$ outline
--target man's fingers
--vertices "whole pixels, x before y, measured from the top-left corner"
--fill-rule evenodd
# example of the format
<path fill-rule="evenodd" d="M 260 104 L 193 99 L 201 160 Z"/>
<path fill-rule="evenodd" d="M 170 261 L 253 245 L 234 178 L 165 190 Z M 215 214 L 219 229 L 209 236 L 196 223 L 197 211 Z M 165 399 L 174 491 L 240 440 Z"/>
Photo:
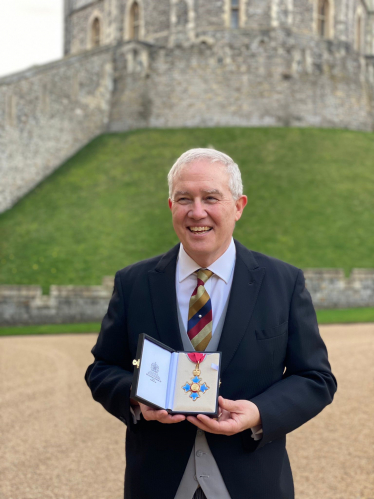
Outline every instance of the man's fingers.
<path fill-rule="evenodd" d="M 156 410 L 149 408 L 148 408 L 143 412 L 143 416 L 147 421 L 155 420 L 165 424 L 177 423 L 182 421 L 186 419 L 185 416 L 181 415 L 171 415 L 165 410 Z"/>
<path fill-rule="evenodd" d="M 176 423 L 180 422 L 186 419 L 185 416 L 181 415 L 173 415 L 173 416 L 167 413 L 166 412 L 166 417 L 164 414 L 159 420 L 158 418 L 159 422 L 167 424 Z"/>
<path fill-rule="evenodd" d="M 141 412 L 145 420 L 150 420 L 154 419 L 153 413 L 156 412 L 148 406 L 144 404 L 140 403 Z"/>
<path fill-rule="evenodd" d="M 154 420 L 159 420 L 169 415 L 168 414 L 166 410 L 156 410 L 144 404 L 140 404 L 142 413 L 144 418 L 145 419 L 149 421 Z"/>
<path fill-rule="evenodd" d="M 236 425 L 232 419 L 221 421 L 223 420 L 216 420 L 204 415 L 200 414 L 197 417 L 206 427 L 218 433 L 221 433 L 229 435 L 230 434 L 236 433 L 237 430 L 235 428 Z"/>
<path fill-rule="evenodd" d="M 174 423 L 181 422 L 187 419 L 186 418 L 184 415 L 177 415 L 175 416 L 171 416 L 173 424 Z"/>
<path fill-rule="evenodd" d="M 224 422 L 220 422 L 210 418 L 204 415 L 199 414 L 198 417 L 191 416 L 187 417 L 187 420 L 199 428 L 206 432 L 218 434 L 231 435 L 235 433 L 235 431 L 232 427 L 232 424 L 226 421 Z"/>
<path fill-rule="evenodd" d="M 154 419 L 160 421 L 167 418 L 168 416 L 168 414 L 166 410 L 158 410 L 154 411 Z"/>
<path fill-rule="evenodd" d="M 220 422 L 214 419 L 213 419 L 201 414 L 200 413 L 197 417 L 198 421 L 199 421 L 211 430 L 213 430 L 217 431 L 222 430 L 222 426 Z"/>
<path fill-rule="evenodd" d="M 219 398 L 219 405 L 221 408 L 226 410 L 230 412 L 240 412 L 241 407 L 239 403 L 236 401 L 225 399 L 221 396 Z"/>
<path fill-rule="evenodd" d="M 188 416 L 187 419 L 188 421 L 196 426 L 201 429 L 205 431 L 211 431 L 206 425 L 194 416 Z"/>

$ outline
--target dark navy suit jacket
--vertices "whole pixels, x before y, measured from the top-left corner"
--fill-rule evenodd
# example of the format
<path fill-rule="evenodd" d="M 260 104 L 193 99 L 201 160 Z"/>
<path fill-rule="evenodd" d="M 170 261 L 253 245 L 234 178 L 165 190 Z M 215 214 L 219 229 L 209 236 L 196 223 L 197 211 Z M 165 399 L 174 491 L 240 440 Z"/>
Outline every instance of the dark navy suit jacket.
<path fill-rule="evenodd" d="M 234 400 L 243 399 L 250 400 L 258 406 L 263 424 L 263 439 L 255 442 L 249 429 L 232 436 L 206 434 L 209 445 L 232 499 L 292 499 L 294 495 L 293 480 L 286 448 L 286 435 L 318 414 L 332 400 L 337 387 L 336 380 L 331 371 L 325 346 L 320 336 L 315 313 L 310 295 L 306 288 L 302 271 L 286 263 L 249 250 L 235 240 L 237 254 L 233 281 L 226 318 L 218 350 L 222 352 L 221 386 L 220 393 L 223 397 Z M 88 367 L 85 378 L 95 400 L 101 403 L 104 408 L 127 425 L 126 446 L 125 499 L 173 499 L 185 470 L 195 439 L 196 427 L 187 421 L 169 425 L 142 419 L 135 426 L 130 410 L 130 389 L 139 333 L 145 333 L 178 350 L 183 350 L 178 324 L 175 282 L 176 263 L 179 249 L 178 244 L 166 254 L 131 265 L 116 273 L 114 291 L 96 344 L 92 351 L 96 361 Z"/>

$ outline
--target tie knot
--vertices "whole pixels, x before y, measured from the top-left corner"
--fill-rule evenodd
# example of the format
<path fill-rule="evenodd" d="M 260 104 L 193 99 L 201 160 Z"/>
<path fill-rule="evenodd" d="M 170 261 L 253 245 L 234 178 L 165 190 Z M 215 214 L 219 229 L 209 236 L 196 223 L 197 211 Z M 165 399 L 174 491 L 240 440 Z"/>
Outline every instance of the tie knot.
<path fill-rule="evenodd" d="M 194 273 L 196 274 L 198 279 L 202 280 L 204 283 L 204 285 L 213 274 L 213 272 L 207 269 L 200 269 Z"/>

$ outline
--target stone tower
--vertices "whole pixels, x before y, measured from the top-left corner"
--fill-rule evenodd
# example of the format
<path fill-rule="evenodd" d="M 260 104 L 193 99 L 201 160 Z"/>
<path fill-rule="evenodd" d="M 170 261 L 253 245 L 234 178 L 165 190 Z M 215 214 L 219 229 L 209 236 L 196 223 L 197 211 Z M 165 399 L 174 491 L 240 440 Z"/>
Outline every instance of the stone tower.
<path fill-rule="evenodd" d="M 114 47 L 114 88 L 108 129 L 117 131 L 150 126 L 206 126 L 229 125 L 249 126 L 256 125 L 335 126 L 369 130 L 373 126 L 372 105 L 374 81 L 373 65 L 374 43 L 374 6 L 368 0 L 89 0 L 65 0 L 65 54 L 76 54 L 102 46 Z"/>
<path fill-rule="evenodd" d="M 334 41 L 346 42 L 366 55 L 372 55 L 374 51 L 374 0 L 64 0 L 65 10 L 65 54 L 74 54 L 93 47 L 93 23 L 97 19 L 100 25 L 100 45 L 115 44 L 135 38 L 152 44 L 172 46 L 194 42 L 209 34 L 217 33 L 216 39 L 235 30 L 257 30 L 284 28 L 306 36 L 312 36 Z M 134 31 L 134 21 L 137 25 Z"/>
<path fill-rule="evenodd" d="M 64 0 L 64 59 L 0 79 L 0 212 L 7 209 L 95 136 L 105 132 L 151 127 L 276 126 L 310 126 L 373 130 L 374 78 L 374 0 Z"/>

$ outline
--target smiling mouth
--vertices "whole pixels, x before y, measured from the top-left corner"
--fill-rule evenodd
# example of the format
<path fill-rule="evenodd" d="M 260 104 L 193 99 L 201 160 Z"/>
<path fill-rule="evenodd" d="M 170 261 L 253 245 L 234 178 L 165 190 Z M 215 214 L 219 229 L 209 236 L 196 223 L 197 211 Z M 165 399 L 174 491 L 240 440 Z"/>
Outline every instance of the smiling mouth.
<path fill-rule="evenodd" d="M 189 231 L 195 234 L 203 234 L 208 232 L 212 230 L 212 227 L 204 226 L 202 227 L 188 227 Z"/>

